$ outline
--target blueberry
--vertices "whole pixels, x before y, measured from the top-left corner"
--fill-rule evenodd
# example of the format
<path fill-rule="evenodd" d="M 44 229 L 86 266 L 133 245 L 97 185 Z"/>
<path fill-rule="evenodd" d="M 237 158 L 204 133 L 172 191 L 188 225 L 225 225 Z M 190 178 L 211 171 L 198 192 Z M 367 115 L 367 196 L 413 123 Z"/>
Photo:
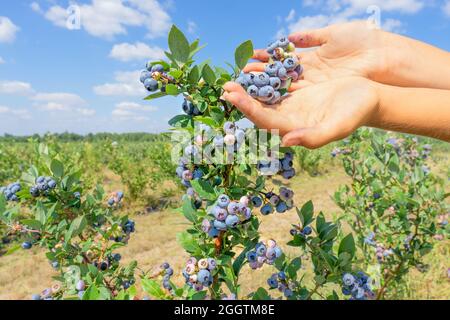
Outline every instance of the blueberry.
<path fill-rule="evenodd" d="M 257 254 L 255 251 L 251 251 L 247 252 L 246 256 L 248 261 L 251 262 L 256 262 L 257 260 L 258 255 Z"/>
<path fill-rule="evenodd" d="M 116 203 L 115 202 L 114 198 L 110 198 L 108 201 L 108 205 L 111 206 L 112 206 Z"/>
<path fill-rule="evenodd" d="M 171 290 L 172 288 L 169 281 L 163 281 L 163 288 L 167 290 Z"/>
<path fill-rule="evenodd" d="M 225 122 L 224 126 L 223 127 L 225 133 L 228 134 L 234 134 L 236 129 L 236 125 L 232 122 Z"/>
<path fill-rule="evenodd" d="M 209 232 L 208 231 L 208 236 L 212 238 L 214 238 L 218 237 L 220 233 L 218 229 L 214 228 L 211 228 Z"/>
<path fill-rule="evenodd" d="M 105 271 L 108 269 L 109 265 L 106 261 L 104 261 L 100 263 L 100 270 Z"/>
<path fill-rule="evenodd" d="M 83 280 L 79 280 L 76 285 L 76 289 L 77 291 L 81 291 L 85 290 L 85 282 Z"/>
<path fill-rule="evenodd" d="M 222 208 L 227 208 L 230 203 L 230 199 L 227 195 L 223 194 L 224 195 L 220 195 L 217 201 L 217 204 Z"/>
<path fill-rule="evenodd" d="M 277 43 L 278 47 L 280 47 L 284 49 L 288 47 L 290 43 L 289 39 L 285 37 L 284 37 L 280 39 L 279 39 Z"/>
<path fill-rule="evenodd" d="M 51 264 L 54 269 L 58 269 L 59 265 L 59 262 L 57 261 L 53 261 Z"/>
<path fill-rule="evenodd" d="M 10 191 L 11 189 L 11 192 L 15 194 L 16 193 L 20 191 L 21 189 L 21 188 L 19 184 L 15 184 L 11 187 Z"/>
<path fill-rule="evenodd" d="M 253 196 L 251 200 L 252 203 L 254 207 L 258 208 L 261 207 L 262 203 L 262 199 L 261 198 L 257 196 Z"/>
<path fill-rule="evenodd" d="M 254 82 L 256 76 L 254 75 L 256 74 L 249 73 L 248 74 L 244 74 L 244 78 L 245 78 L 249 86 L 256 84 Z"/>
<path fill-rule="evenodd" d="M 151 72 L 160 72 L 160 73 L 164 72 L 164 67 L 160 64 L 155 64 L 157 65 L 153 65 L 151 69 Z"/>
<path fill-rule="evenodd" d="M 291 289 L 287 288 L 284 290 L 284 296 L 287 298 L 289 298 L 293 296 L 293 291 Z"/>
<path fill-rule="evenodd" d="M 274 277 L 273 279 L 272 277 L 268 279 L 267 282 L 270 288 L 272 289 L 276 289 L 278 286 L 278 282 Z"/>
<path fill-rule="evenodd" d="M 56 188 L 56 184 L 57 185 L 55 181 L 54 180 L 50 180 L 48 183 L 48 187 L 51 189 L 52 189 Z"/>
<path fill-rule="evenodd" d="M 290 77 L 288 77 L 288 72 L 286 68 L 283 67 L 279 69 L 277 77 L 281 79 L 279 80 L 286 80 Z"/>
<path fill-rule="evenodd" d="M 225 231 L 227 230 L 227 226 L 225 222 L 217 220 L 215 220 L 213 224 L 216 229 L 220 231 Z"/>
<path fill-rule="evenodd" d="M 264 205 L 261 209 L 261 213 L 264 215 L 267 215 L 272 214 L 274 210 L 273 211 L 273 207 L 269 204 Z"/>
<path fill-rule="evenodd" d="M 120 202 L 123 198 L 124 196 L 124 193 L 120 191 L 117 192 L 117 197 Z"/>
<path fill-rule="evenodd" d="M 194 106 L 191 101 L 185 100 L 184 101 L 182 105 L 182 108 L 184 112 L 188 115 L 193 115 L 194 110 Z"/>
<path fill-rule="evenodd" d="M 241 85 L 242 87 L 247 88 L 249 84 L 248 85 L 247 79 L 243 76 L 241 76 L 237 78 L 235 82 Z"/>
<path fill-rule="evenodd" d="M 131 285 L 128 281 L 124 281 L 126 282 L 123 282 L 123 285 L 124 289 L 128 289 Z"/>
<path fill-rule="evenodd" d="M 266 254 L 267 250 L 267 249 L 266 245 L 262 243 L 258 243 L 255 247 L 255 250 L 258 256 L 264 256 Z"/>
<path fill-rule="evenodd" d="M 254 79 L 254 83 L 257 87 L 262 88 L 260 87 L 268 86 L 270 83 L 270 77 L 269 75 L 265 73 L 261 73 L 261 74 L 256 75 Z"/>
<path fill-rule="evenodd" d="M 271 100 L 274 96 L 275 91 L 274 88 L 269 85 L 267 85 L 259 89 L 258 96 L 258 100 L 263 101 L 267 101 Z"/>
<path fill-rule="evenodd" d="M 269 64 L 266 66 L 265 71 L 268 75 L 272 77 L 276 77 L 280 68 L 284 66 L 283 65 L 281 62 L 277 61 L 275 63 Z"/>
<path fill-rule="evenodd" d="M 312 228 L 310 226 L 306 226 L 303 230 L 303 234 L 308 236 L 309 235 L 312 233 Z"/>
<path fill-rule="evenodd" d="M 277 278 L 281 281 L 285 281 L 286 280 L 286 276 L 285 272 L 281 271 L 280 271 L 277 276 L 279 277 Z"/>
<path fill-rule="evenodd" d="M 373 196 L 375 200 L 377 200 L 381 198 L 381 195 L 379 193 L 375 193 Z"/>
<path fill-rule="evenodd" d="M 217 136 L 215 137 L 214 137 L 213 141 L 213 145 L 217 148 L 222 148 L 224 145 L 224 137 L 222 136 Z"/>
<path fill-rule="evenodd" d="M 45 182 L 45 177 L 41 176 L 36 179 L 36 184 L 40 184 Z"/>
<path fill-rule="evenodd" d="M 76 192 L 73 194 L 76 199 L 80 199 L 81 197 L 81 196 L 80 192 Z"/>
<path fill-rule="evenodd" d="M 350 296 L 351 294 L 351 289 L 350 289 L 347 287 L 343 287 L 342 289 L 342 293 L 347 296 Z"/>
<path fill-rule="evenodd" d="M 149 71 L 145 70 L 141 72 L 140 78 L 140 82 L 143 83 L 144 83 L 146 79 L 151 78 L 151 73 Z"/>
<path fill-rule="evenodd" d="M 257 86 L 256 85 L 252 85 L 247 88 L 247 93 L 254 98 L 256 98 L 258 96 L 259 92 L 259 90 Z"/>
<path fill-rule="evenodd" d="M 245 131 L 240 129 L 237 129 L 235 132 L 236 141 L 240 144 L 244 142 L 245 138 Z"/>
<path fill-rule="evenodd" d="M 277 77 L 271 77 L 270 80 L 270 86 L 272 86 L 274 90 L 279 90 L 281 87 L 281 80 Z"/>
<path fill-rule="evenodd" d="M 213 210 L 214 217 L 219 221 L 225 221 L 228 215 L 228 214 L 227 210 L 218 206 L 216 206 Z"/>
<path fill-rule="evenodd" d="M 202 269 L 198 272 L 197 276 L 198 282 L 202 283 L 209 282 L 209 281 L 211 274 L 208 270 L 204 269 Z"/>
<path fill-rule="evenodd" d="M 231 202 L 228 206 L 227 209 L 229 214 L 231 215 L 235 215 L 239 213 L 240 209 L 239 203 L 235 202 Z"/>
<path fill-rule="evenodd" d="M 352 286 L 355 282 L 355 280 L 356 280 L 354 276 L 348 273 L 345 273 L 343 277 L 343 281 L 344 285 L 348 287 Z"/>
<path fill-rule="evenodd" d="M 281 166 L 284 171 L 290 170 L 293 166 L 293 161 L 287 158 L 285 158 L 281 160 Z"/>
<path fill-rule="evenodd" d="M 31 300 L 41 300 L 41 296 L 38 294 L 33 294 L 31 298 Z"/>
<path fill-rule="evenodd" d="M 289 72 L 290 71 L 294 71 L 298 64 L 298 60 L 297 62 L 296 59 L 292 58 L 288 58 L 284 61 L 283 65 L 285 69 Z"/>
<path fill-rule="evenodd" d="M 239 220 L 238 216 L 234 215 L 230 215 L 226 218 L 225 222 L 228 227 L 234 228 L 239 224 Z"/>
<path fill-rule="evenodd" d="M 287 206 L 285 202 L 280 202 L 276 207 L 276 211 L 279 213 L 283 213 L 287 211 Z"/>
<path fill-rule="evenodd" d="M 30 242 L 23 242 L 21 246 L 22 246 L 23 249 L 28 250 L 32 248 L 32 243 Z"/>
<path fill-rule="evenodd" d="M 113 257 L 113 259 L 117 262 L 119 262 L 121 259 L 121 255 L 117 253 L 118 254 L 114 254 Z"/>
<path fill-rule="evenodd" d="M 151 92 L 153 92 L 157 90 L 158 88 L 158 81 L 155 80 L 151 78 L 144 80 L 144 85 L 147 90 Z"/>
<path fill-rule="evenodd" d="M 282 173 L 283 178 L 284 178 L 288 180 L 294 177 L 296 173 L 295 171 L 296 170 L 292 168 L 292 169 L 285 171 Z"/>
<path fill-rule="evenodd" d="M 281 248 L 277 246 L 274 248 L 275 256 L 275 258 L 277 258 L 281 257 L 282 253 L 283 255 Z"/>

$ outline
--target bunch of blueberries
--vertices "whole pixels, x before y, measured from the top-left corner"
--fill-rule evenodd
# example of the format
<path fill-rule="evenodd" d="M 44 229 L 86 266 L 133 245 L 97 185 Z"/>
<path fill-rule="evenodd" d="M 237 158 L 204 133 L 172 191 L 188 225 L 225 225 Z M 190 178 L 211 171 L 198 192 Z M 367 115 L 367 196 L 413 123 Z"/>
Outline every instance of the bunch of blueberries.
<path fill-rule="evenodd" d="M 179 166 L 177 167 L 176 172 L 177 176 L 181 179 L 181 183 L 184 187 L 189 188 L 191 188 L 191 181 L 201 179 L 204 175 L 204 173 L 201 168 L 197 167 L 195 167 L 192 169 L 189 168 L 189 160 L 184 157 L 182 157 L 179 162 Z"/>
<path fill-rule="evenodd" d="M 283 270 L 279 272 L 272 275 L 267 281 L 268 286 L 272 289 L 277 289 L 284 294 L 285 297 L 288 298 L 292 297 L 294 293 L 293 292 L 293 285 L 289 284 L 287 278 L 286 274 Z"/>
<path fill-rule="evenodd" d="M 235 123 L 227 121 L 223 127 L 224 135 L 216 135 L 213 140 L 213 144 L 215 148 L 227 148 L 227 152 L 231 147 L 232 152 L 239 150 L 242 145 L 245 141 L 246 135 L 245 131 L 241 129 Z"/>
<path fill-rule="evenodd" d="M 249 206 L 249 199 L 247 196 L 243 196 L 239 201 L 231 201 L 227 195 L 224 194 L 219 196 L 215 204 L 210 211 L 210 215 L 214 216 L 214 220 L 204 219 L 202 223 L 202 230 L 211 237 L 217 237 L 221 231 L 224 231 L 235 228 L 242 223 L 249 220 L 252 216 L 252 211 Z"/>
<path fill-rule="evenodd" d="M 286 152 L 283 158 L 279 159 L 274 159 L 274 158 L 267 160 L 263 160 L 259 161 L 257 165 L 257 169 L 263 174 L 268 175 L 272 175 L 279 174 L 285 179 L 289 180 L 295 176 L 296 172 L 293 166 L 294 166 L 293 159 L 294 161 L 294 154 L 291 152 Z"/>
<path fill-rule="evenodd" d="M 268 240 L 266 244 L 262 242 L 258 243 L 253 251 L 247 252 L 246 257 L 249 263 L 249 266 L 254 270 L 261 268 L 264 264 L 273 265 L 276 259 L 280 257 L 283 254 L 281 248 L 277 244 L 275 240 Z"/>
<path fill-rule="evenodd" d="M 164 66 L 160 64 L 154 64 L 150 62 L 146 65 L 146 70 L 142 71 L 140 77 L 141 82 L 148 91 L 153 92 L 157 91 L 159 87 L 163 93 L 165 91 L 165 86 L 170 83 L 172 83 L 176 80 L 172 76 L 165 72 Z M 159 86 L 161 82 L 161 87 Z"/>
<path fill-rule="evenodd" d="M 16 183 L 12 183 L 5 187 L 0 187 L 0 195 L 2 192 L 7 201 L 11 201 L 15 202 L 19 201 L 19 197 L 17 195 L 18 192 L 21 191 L 21 186 L 19 182 L 14 182 Z"/>
<path fill-rule="evenodd" d="M 129 220 L 122 226 L 122 230 L 127 234 L 134 233 L 135 231 L 135 222 L 133 220 Z"/>
<path fill-rule="evenodd" d="M 351 153 L 351 149 L 346 149 L 336 148 L 332 150 L 331 155 L 334 158 L 338 157 L 340 155 L 347 155 Z"/>
<path fill-rule="evenodd" d="M 391 249 L 387 249 L 383 244 L 375 242 L 375 233 L 371 232 L 371 233 L 363 239 L 366 244 L 375 248 L 376 256 L 377 259 L 379 263 L 383 263 L 384 259 L 394 254 L 393 250 Z"/>
<path fill-rule="evenodd" d="M 263 206 L 264 200 L 259 196 L 252 196 L 251 201 L 254 207 L 259 208 L 261 207 L 260 211 L 262 215 L 268 215 L 273 214 L 275 210 L 279 213 L 284 213 L 289 210 L 291 210 L 294 206 L 293 198 L 294 194 L 293 190 L 289 189 L 285 187 L 281 187 L 279 191 L 279 195 L 272 192 L 265 194 L 264 197 L 266 202 Z"/>
<path fill-rule="evenodd" d="M 194 257 L 191 257 L 187 262 L 185 267 L 182 273 L 186 281 L 186 284 L 197 291 L 203 291 L 204 287 L 208 287 L 212 285 L 213 281 L 213 277 L 212 272 L 216 269 L 217 265 L 216 261 L 211 258 L 206 258 L 198 260 Z"/>
<path fill-rule="evenodd" d="M 303 72 L 303 69 L 295 53 L 295 45 L 286 38 L 282 38 L 269 46 L 267 50 L 270 56 L 270 60 L 264 72 L 258 74 L 252 73 L 243 73 L 237 78 L 236 82 L 243 86 L 252 97 L 262 102 L 270 105 L 278 103 L 282 98 L 282 94 L 281 89 L 286 89 L 289 85 L 288 80 L 297 81 Z"/>
<path fill-rule="evenodd" d="M 174 273 L 174 271 L 171 267 L 169 263 L 166 262 L 162 264 L 161 267 L 163 274 L 163 286 L 166 290 L 170 291 L 174 290 L 173 289 L 170 283 L 170 280 Z"/>
<path fill-rule="evenodd" d="M 108 200 L 108 206 L 112 207 L 115 206 L 119 205 L 123 199 L 124 195 L 124 193 L 120 191 L 113 193 L 109 199 Z"/>
<path fill-rule="evenodd" d="M 49 191 L 55 189 L 57 185 L 56 181 L 53 178 L 40 176 L 35 181 L 35 185 L 30 188 L 30 194 L 34 197 L 38 197 L 44 195 L 48 195 Z"/>
<path fill-rule="evenodd" d="M 33 294 L 31 298 L 33 300 L 53 300 L 54 296 L 60 292 L 61 290 L 61 286 L 58 284 L 54 284 L 51 288 L 47 288 L 43 290 L 40 294 Z"/>
<path fill-rule="evenodd" d="M 85 282 L 83 280 L 79 280 L 76 284 L 76 286 L 77 294 L 80 300 L 82 300 L 85 292 L 86 286 Z"/>
<path fill-rule="evenodd" d="M 342 279 L 343 285 L 342 290 L 343 294 L 347 296 L 351 296 L 350 300 L 362 300 L 373 299 L 375 296 L 370 286 L 371 280 L 366 274 L 362 272 L 358 272 L 355 276 L 349 273 L 344 274 Z"/>

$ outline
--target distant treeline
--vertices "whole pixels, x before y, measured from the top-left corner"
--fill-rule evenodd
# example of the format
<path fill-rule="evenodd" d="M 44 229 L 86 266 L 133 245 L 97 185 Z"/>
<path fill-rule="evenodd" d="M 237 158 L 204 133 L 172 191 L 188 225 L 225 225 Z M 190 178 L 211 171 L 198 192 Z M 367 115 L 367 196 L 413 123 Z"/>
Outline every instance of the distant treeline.
<path fill-rule="evenodd" d="M 131 142 L 142 142 L 165 141 L 170 141 L 169 133 L 154 134 L 150 133 L 94 133 L 96 134 L 91 133 L 84 135 L 66 132 L 66 133 L 50 133 L 42 135 L 37 134 L 29 136 L 17 136 L 6 134 L 0 137 L 0 142 L 28 142 L 29 140 L 42 141 L 47 141 L 50 139 L 55 139 L 61 142 L 92 142 L 109 140 L 112 141 L 122 142 L 126 141 Z"/>

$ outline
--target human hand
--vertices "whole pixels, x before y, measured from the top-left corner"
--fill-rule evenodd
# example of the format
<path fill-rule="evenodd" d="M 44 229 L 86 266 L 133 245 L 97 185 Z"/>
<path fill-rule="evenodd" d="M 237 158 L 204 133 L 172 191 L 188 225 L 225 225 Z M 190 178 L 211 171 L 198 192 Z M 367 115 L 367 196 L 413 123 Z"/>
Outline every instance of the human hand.
<path fill-rule="evenodd" d="M 247 93 L 239 84 L 232 82 L 227 83 L 224 87 L 223 99 L 234 105 L 242 112 L 260 129 L 278 129 L 283 137 L 283 146 L 301 145 L 310 148 L 318 148 L 331 142 L 345 138 L 361 126 L 370 124 L 372 118 L 377 113 L 378 99 L 377 87 L 374 82 L 360 77 L 347 77 L 313 85 L 307 85 L 301 90 L 296 91 L 282 100 L 280 104 L 268 106 L 250 97 Z"/>
<path fill-rule="evenodd" d="M 292 84 L 291 91 L 296 90 L 308 85 L 344 77 L 363 77 L 381 83 L 395 86 L 410 87 L 420 87 L 440 89 L 450 89 L 450 54 L 444 51 L 419 41 L 377 29 L 364 21 L 346 23 L 333 25 L 320 29 L 295 33 L 289 36 L 289 40 L 299 48 L 309 48 L 318 47 L 309 51 L 297 52 L 304 69 L 302 80 Z M 257 50 L 254 56 L 259 62 L 249 64 L 244 70 L 246 72 L 263 71 L 269 56 L 265 50 Z"/>

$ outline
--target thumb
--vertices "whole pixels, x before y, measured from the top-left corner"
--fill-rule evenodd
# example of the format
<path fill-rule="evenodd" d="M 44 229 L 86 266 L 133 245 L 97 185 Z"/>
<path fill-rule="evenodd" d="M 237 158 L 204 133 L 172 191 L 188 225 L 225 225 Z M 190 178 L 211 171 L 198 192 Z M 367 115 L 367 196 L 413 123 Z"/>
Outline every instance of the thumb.
<path fill-rule="evenodd" d="M 353 131 L 348 125 L 335 123 L 336 124 L 331 123 L 329 124 L 319 124 L 313 127 L 307 128 L 303 128 L 292 131 L 284 136 L 282 142 L 283 146 L 287 147 L 294 146 L 303 146 L 310 149 L 316 149 L 335 141 L 342 139 L 346 137 Z"/>
<path fill-rule="evenodd" d="M 299 32 L 291 34 L 288 38 L 292 42 L 299 48 L 308 48 L 320 46 L 326 43 L 329 39 L 330 26 L 324 28 L 318 29 Z"/>

